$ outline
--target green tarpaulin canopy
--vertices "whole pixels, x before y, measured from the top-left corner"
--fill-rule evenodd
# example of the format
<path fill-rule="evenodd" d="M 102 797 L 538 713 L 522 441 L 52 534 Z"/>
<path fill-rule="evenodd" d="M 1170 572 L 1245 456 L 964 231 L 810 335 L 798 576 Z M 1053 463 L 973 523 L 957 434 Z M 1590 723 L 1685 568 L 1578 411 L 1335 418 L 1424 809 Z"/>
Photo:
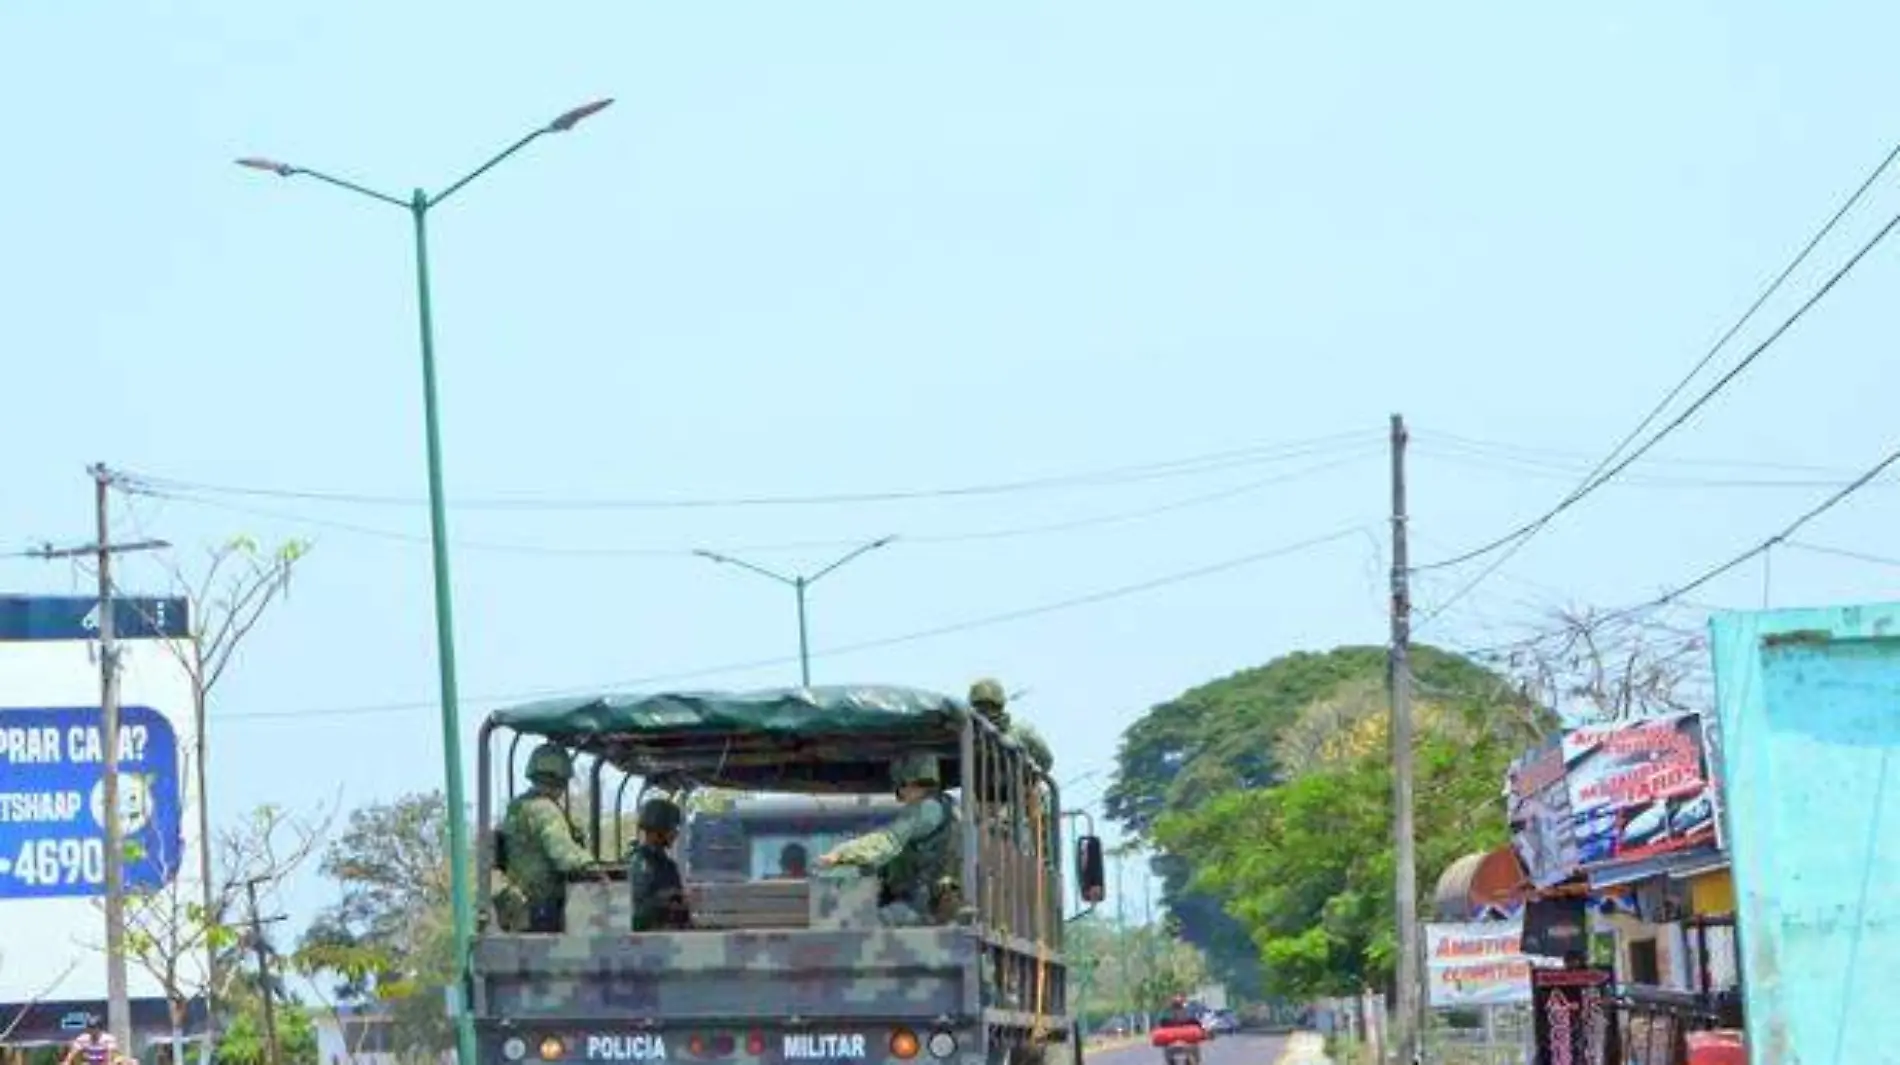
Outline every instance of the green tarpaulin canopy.
<path fill-rule="evenodd" d="M 493 712 L 488 724 L 552 740 L 577 751 L 598 755 L 624 772 L 645 776 L 677 773 L 709 786 L 770 790 L 881 791 L 889 789 L 888 765 L 895 753 L 926 749 L 940 754 L 947 784 L 955 785 L 957 739 L 968 709 L 960 699 L 915 688 L 881 685 L 770 689 L 746 692 L 709 691 L 594 695 L 542 700 Z"/>

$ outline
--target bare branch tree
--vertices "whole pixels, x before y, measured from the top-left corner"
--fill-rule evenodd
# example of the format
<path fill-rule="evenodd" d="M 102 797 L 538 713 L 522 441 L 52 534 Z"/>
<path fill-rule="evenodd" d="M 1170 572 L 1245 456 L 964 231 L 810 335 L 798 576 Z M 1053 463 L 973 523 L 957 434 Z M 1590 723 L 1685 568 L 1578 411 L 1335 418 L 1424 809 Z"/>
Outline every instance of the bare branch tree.
<path fill-rule="evenodd" d="M 201 995 L 210 998 L 225 995 L 240 969 L 216 960 L 239 940 L 240 932 L 230 919 L 249 882 L 261 882 L 266 892 L 273 891 L 309 859 L 326 836 L 334 813 L 300 817 L 269 805 L 257 808 L 244 823 L 225 830 L 215 842 L 217 874 L 210 891 L 197 896 L 172 855 L 134 855 L 152 859 L 166 876 L 162 888 L 127 898 L 125 947 L 127 959 L 157 981 L 169 1003 L 173 1060 L 181 1063 L 183 1034 L 191 1001 Z"/>
<path fill-rule="evenodd" d="M 165 643 L 187 675 L 192 693 L 195 746 L 192 756 L 194 789 L 198 798 L 196 836 L 201 841 L 212 841 L 208 784 L 208 704 L 215 687 L 231 664 L 236 651 L 260 622 L 267 607 L 280 596 L 287 596 L 292 571 L 313 546 L 306 540 L 291 540 L 265 551 L 253 537 L 239 535 L 206 550 L 205 562 L 195 579 L 175 560 L 166 563 L 169 582 L 189 601 L 189 632 L 187 640 Z M 225 916 L 216 895 L 211 844 L 199 847 L 200 904 L 207 925 L 221 925 Z M 205 987 L 229 985 L 218 973 L 221 954 L 206 944 Z M 200 1065 L 209 1065 L 211 1040 L 209 1032 L 199 1055 Z M 215 995 L 207 1003 L 213 1033 L 216 1025 Z"/>
<path fill-rule="evenodd" d="M 1552 609 L 1546 630 L 1509 648 L 1479 656 L 1514 679 L 1525 697 L 1555 710 L 1567 720 L 1602 724 L 1707 707 L 1710 691 L 1705 637 L 1699 630 L 1675 624 L 1659 613 L 1633 614 L 1582 609 Z"/>

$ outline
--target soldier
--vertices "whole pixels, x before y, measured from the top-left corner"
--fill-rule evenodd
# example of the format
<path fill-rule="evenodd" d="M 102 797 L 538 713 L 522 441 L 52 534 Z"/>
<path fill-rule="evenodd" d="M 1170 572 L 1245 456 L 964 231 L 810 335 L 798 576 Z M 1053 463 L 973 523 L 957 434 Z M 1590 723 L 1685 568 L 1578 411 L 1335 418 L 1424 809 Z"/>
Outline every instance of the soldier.
<path fill-rule="evenodd" d="M 969 691 L 968 701 L 975 710 L 989 720 L 999 731 L 1022 747 L 1045 773 L 1052 768 L 1052 753 L 1047 744 L 1033 728 L 1024 723 L 1012 721 L 1007 709 L 1007 696 L 1000 682 L 993 678 L 984 678 L 974 682 Z"/>
<path fill-rule="evenodd" d="M 944 919 L 957 901 L 957 870 L 961 855 L 955 830 L 957 819 L 955 803 L 943 791 L 938 759 L 924 753 L 896 758 L 892 768 L 892 782 L 904 808 L 888 826 L 843 842 L 816 860 L 820 869 L 853 866 L 875 871 L 880 881 L 879 904 L 887 920 L 895 924 L 916 924 L 928 919 Z"/>
<path fill-rule="evenodd" d="M 595 869 L 593 858 L 581 844 L 581 835 L 569 820 L 561 801 L 572 778 L 572 763 L 566 750 L 552 742 L 535 749 L 528 762 L 526 773 L 531 788 L 508 805 L 500 833 L 506 876 L 526 904 L 526 932 L 559 933 L 564 929 L 568 878 Z"/>
<path fill-rule="evenodd" d="M 632 931 L 685 930 L 692 926 L 679 867 L 668 852 L 683 818 L 680 808 L 670 800 L 656 796 L 642 804 L 638 819 L 639 841 L 630 853 L 629 876 L 633 900 Z"/>

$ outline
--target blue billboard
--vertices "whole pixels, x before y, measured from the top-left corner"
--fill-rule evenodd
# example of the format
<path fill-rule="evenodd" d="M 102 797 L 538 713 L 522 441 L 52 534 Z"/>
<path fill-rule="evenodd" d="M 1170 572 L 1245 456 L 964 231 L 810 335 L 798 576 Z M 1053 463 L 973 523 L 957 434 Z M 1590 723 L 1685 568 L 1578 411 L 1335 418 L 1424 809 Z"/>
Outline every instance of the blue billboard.
<path fill-rule="evenodd" d="M 0 899 L 101 896 L 104 889 L 104 830 L 103 773 L 105 749 L 101 710 L 96 707 L 0 709 Z M 127 850 L 123 868 L 127 890 L 151 890 L 169 883 L 178 871 L 183 851 L 178 741 L 170 723 L 151 706 L 129 705 L 121 707 L 119 798 Z"/>

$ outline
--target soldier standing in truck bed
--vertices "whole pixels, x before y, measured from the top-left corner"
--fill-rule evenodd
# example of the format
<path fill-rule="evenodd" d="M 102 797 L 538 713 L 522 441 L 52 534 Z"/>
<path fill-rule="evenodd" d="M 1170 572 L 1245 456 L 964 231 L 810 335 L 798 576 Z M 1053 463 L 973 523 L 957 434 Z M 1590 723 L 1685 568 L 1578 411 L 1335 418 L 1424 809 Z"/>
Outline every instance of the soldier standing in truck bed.
<path fill-rule="evenodd" d="M 957 877 L 962 847 L 956 831 L 957 813 L 953 800 L 943 792 L 939 760 L 928 754 L 909 754 L 893 761 L 892 784 L 904 807 L 889 825 L 841 843 L 816 860 L 820 870 L 853 865 L 876 873 L 880 883 L 879 903 L 886 920 L 897 925 L 943 920 L 961 903 Z"/>
<path fill-rule="evenodd" d="M 632 930 L 637 932 L 691 928 L 691 919 L 680 870 L 668 850 L 675 838 L 682 819 L 681 809 L 670 800 L 656 797 L 643 802 L 639 812 L 637 827 L 640 838 L 629 856 L 629 878 L 633 901 Z"/>
<path fill-rule="evenodd" d="M 526 772 L 531 788 L 509 805 L 500 830 L 504 874 L 525 901 L 525 932 L 558 933 L 564 930 L 568 878 L 594 869 L 593 857 L 580 843 L 580 834 L 570 821 L 561 801 L 572 778 L 572 762 L 566 750 L 553 742 L 538 747 L 529 758 Z"/>

